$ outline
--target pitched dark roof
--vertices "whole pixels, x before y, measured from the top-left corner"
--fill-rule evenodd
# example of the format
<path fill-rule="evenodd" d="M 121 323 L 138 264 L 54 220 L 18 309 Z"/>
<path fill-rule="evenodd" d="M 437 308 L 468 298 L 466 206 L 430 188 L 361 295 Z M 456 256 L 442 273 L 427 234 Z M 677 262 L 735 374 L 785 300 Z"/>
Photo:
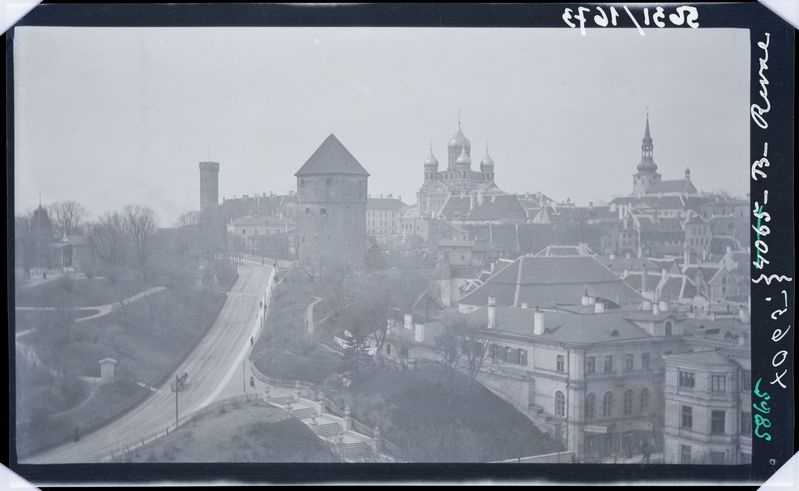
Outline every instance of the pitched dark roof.
<path fill-rule="evenodd" d="M 532 256 L 527 255 L 518 258 L 491 277 L 482 285 L 461 299 L 461 303 L 472 305 L 485 305 L 489 296 L 496 297 L 497 305 L 511 306 L 526 303 L 531 307 L 539 306 L 545 308 L 557 305 L 579 305 L 586 287 L 590 295 L 608 300 L 620 305 L 641 303 L 643 299 L 638 293 L 591 256 Z"/>
<path fill-rule="evenodd" d="M 355 158 L 333 134 L 330 134 L 295 174 L 295 176 L 315 174 L 343 174 L 364 175 L 368 176 L 369 174 Z"/>

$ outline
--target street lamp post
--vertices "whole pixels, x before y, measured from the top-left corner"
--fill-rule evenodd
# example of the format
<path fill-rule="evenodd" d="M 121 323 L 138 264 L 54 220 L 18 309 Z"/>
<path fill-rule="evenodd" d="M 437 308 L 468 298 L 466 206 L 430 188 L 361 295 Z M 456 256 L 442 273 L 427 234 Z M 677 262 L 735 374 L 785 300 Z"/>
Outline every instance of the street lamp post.
<path fill-rule="evenodd" d="M 178 416 L 178 397 L 179 389 L 178 376 L 176 373 L 175 378 L 175 404 L 176 430 L 178 426 L 179 417 Z"/>

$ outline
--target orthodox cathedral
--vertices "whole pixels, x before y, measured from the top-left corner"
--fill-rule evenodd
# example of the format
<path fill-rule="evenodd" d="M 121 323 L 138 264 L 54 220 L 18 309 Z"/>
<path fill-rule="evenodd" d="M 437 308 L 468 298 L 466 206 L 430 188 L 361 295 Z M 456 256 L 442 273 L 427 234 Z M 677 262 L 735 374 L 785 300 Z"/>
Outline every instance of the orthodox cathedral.
<path fill-rule="evenodd" d="M 479 170 L 472 170 L 471 142 L 464 134 L 461 128 L 461 123 L 459 117 L 457 133 L 448 141 L 447 156 L 447 168 L 439 171 L 439 163 L 434 155 L 431 142 L 430 155 L 424 162 L 424 181 L 417 195 L 420 216 L 425 217 L 435 216 L 439 212 L 449 196 L 460 196 L 504 194 L 494 183 L 494 162 L 488 152 L 487 145 L 485 155 L 479 165 Z"/>

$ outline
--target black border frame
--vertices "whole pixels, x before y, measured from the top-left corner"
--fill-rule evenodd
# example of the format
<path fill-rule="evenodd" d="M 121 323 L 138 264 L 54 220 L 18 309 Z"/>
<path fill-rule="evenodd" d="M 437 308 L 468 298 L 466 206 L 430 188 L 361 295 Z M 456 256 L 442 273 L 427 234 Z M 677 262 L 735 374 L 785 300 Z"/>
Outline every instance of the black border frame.
<path fill-rule="evenodd" d="M 771 393 L 772 418 L 781 429 L 770 443 L 753 437 L 752 465 L 662 465 L 552 464 L 528 466 L 516 464 L 102 464 L 19 465 L 14 444 L 15 424 L 9 424 L 9 464 L 13 470 L 33 483 L 52 484 L 86 483 L 227 482 L 260 483 L 476 481 L 513 482 L 546 481 L 563 483 L 653 481 L 753 484 L 765 482 L 794 452 L 793 377 L 793 353 L 789 352 L 785 364 L 789 372 L 783 379 L 789 389 Z M 346 5 L 226 4 L 45 4 L 35 8 L 15 26 L 241 27 L 248 26 L 495 27 L 567 27 L 562 20 L 564 8 L 592 7 L 598 4 L 549 4 L 350 4 Z M 763 271 L 794 277 L 793 174 L 793 147 L 795 32 L 792 27 L 759 3 L 684 3 L 698 7 L 701 28 L 741 28 L 750 29 L 750 103 L 759 100 L 758 56 L 763 55 L 755 43 L 770 32 L 768 71 L 771 105 L 768 130 L 760 129 L 750 121 L 750 161 L 761 158 L 763 140 L 771 139 L 769 179 L 751 182 L 751 202 L 761 198 L 763 189 L 769 189 L 769 211 L 781 210 L 769 223 L 773 234 L 769 244 L 772 270 Z M 786 286 L 789 294 L 789 324 L 793 325 L 794 292 L 793 283 L 752 284 L 752 379 L 772 380 L 771 359 L 776 350 L 770 338 L 774 324 L 763 298 Z M 7 248 L 9 323 L 9 347 L 14 341 L 14 311 L 10 306 L 14 291 L 13 232 L 14 214 L 13 51 L 14 27 L 7 34 L 6 52 L 7 142 Z M 9 349 L 10 403 L 15 394 L 15 352 Z M 618 20 L 621 28 L 635 27 L 623 11 Z M 787 351 L 793 347 L 793 331 L 780 343 Z M 628 7 L 640 18 L 641 2 Z M 668 9 L 682 4 L 660 4 Z M 16 407 L 8 404 L 11 418 Z M 754 255 L 754 230 L 750 244 Z"/>

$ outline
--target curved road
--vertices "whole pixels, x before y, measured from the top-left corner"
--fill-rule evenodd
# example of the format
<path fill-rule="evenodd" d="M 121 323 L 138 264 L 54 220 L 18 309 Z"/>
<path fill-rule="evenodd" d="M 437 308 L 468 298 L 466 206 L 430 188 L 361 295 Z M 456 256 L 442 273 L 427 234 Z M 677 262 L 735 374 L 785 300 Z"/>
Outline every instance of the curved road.
<path fill-rule="evenodd" d="M 187 386 L 179 395 L 179 412 L 181 417 L 213 402 L 235 374 L 250 347 L 250 337 L 260 324 L 255 325 L 259 317 L 260 305 L 270 284 L 272 268 L 248 262 L 238 266 L 239 278 L 231 289 L 219 315 L 208 333 L 189 356 L 178 367 L 164 385 L 129 413 L 101 428 L 82 436 L 80 441 L 68 443 L 39 455 L 19 461 L 26 464 L 75 463 L 89 463 L 107 460 L 112 452 L 118 454 L 124 444 L 130 447 L 141 439 L 163 430 L 175 423 L 175 395 L 169 386 L 176 374 L 188 373 Z"/>

